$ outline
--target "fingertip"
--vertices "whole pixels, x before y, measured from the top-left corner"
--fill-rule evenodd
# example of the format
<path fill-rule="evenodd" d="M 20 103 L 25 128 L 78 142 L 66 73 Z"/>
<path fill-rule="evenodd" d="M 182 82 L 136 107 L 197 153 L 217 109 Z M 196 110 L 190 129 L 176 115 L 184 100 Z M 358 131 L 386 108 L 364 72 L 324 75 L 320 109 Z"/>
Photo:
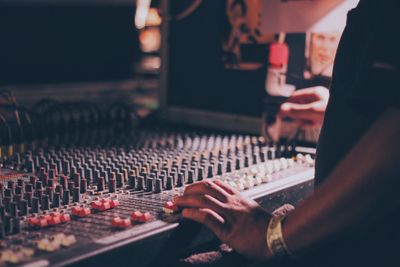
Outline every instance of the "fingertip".
<path fill-rule="evenodd" d="M 188 214 L 188 209 L 186 208 L 184 208 L 181 213 L 183 217 L 185 217 L 186 218 Z"/>
<path fill-rule="evenodd" d="M 177 205 L 180 203 L 181 197 L 179 196 L 175 196 L 172 200 L 173 203 Z"/>
<path fill-rule="evenodd" d="M 193 209 L 191 208 L 184 208 L 181 213 L 183 215 L 181 216 L 187 219 L 193 219 Z"/>
<path fill-rule="evenodd" d="M 291 107 L 291 104 L 289 103 L 283 103 L 281 106 L 281 111 L 286 112 L 290 111 Z"/>

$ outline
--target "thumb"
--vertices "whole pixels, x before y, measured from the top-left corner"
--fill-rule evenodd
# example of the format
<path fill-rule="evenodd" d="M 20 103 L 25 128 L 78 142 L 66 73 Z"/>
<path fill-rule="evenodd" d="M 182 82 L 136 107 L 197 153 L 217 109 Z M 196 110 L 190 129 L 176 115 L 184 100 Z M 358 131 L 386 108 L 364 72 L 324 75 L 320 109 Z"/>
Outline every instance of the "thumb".
<path fill-rule="evenodd" d="M 308 104 L 285 103 L 284 103 L 281 107 L 280 112 L 280 116 L 285 117 L 287 117 L 293 119 L 306 120 L 310 120 L 314 115 L 314 111 L 312 103 Z"/>

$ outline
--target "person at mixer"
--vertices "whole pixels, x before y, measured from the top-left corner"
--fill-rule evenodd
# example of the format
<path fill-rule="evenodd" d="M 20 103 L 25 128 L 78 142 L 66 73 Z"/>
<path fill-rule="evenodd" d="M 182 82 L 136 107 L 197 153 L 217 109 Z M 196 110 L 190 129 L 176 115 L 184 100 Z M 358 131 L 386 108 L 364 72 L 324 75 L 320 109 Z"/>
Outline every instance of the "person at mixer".
<path fill-rule="evenodd" d="M 398 26 L 398 13 L 400 6 L 397 1 L 383 0 L 361 0 L 357 7 L 348 13 L 348 21 L 337 52 L 329 100 L 327 91 L 322 88 L 314 88 L 296 92 L 281 109 L 281 115 L 302 122 L 323 123 L 317 150 L 315 179 L 316 191 L 295 209 L 276 215 L 269 214 L 255 202 L 244 197 L 229 185 L 217 180 L 200 182 L 186 188 L 184 195 L 175 199 L 176 204 L 182 208 L 183 217 L 205 224 L 222 241 L 244 256 L 261 261 L 283 259 L 311 263 L 320 266 L 369 266 L 373 264 L 381 266 L 398 266 L 397 248 L 400 240 L 399 217 L 400 201 L 396 194 L 400 184 L 400 141 L 400 91 L 399 87 L 400 69 L 400 44 L 396 36 L 400 34 Z"/>

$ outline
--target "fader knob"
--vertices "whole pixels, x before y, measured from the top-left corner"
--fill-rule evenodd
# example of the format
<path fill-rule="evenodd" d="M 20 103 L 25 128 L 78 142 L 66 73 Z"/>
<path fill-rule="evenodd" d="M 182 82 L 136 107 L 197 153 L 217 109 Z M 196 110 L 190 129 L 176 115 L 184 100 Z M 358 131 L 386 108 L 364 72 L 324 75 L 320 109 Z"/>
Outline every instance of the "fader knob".
<path fill-rule="evenodd" d="M 12 234 L 16 234 L 20 233 L 21 229 L 20 224 L 20 219 L 17 217 L 13 217 L 12 219 L 11 217 L 12 228 L 11 226 L 12 230 Z"/>
<path fill-rule="evenodd" d="M 152 178 L 148 178 L 147 180 L 146 187 L 146 192 L 151 192 L 153 189 L 153 180 Z"/>
<path fill-rule="evenodd" d="M 58 208 L 60 205 L 60 194 L 59 192 L 55 192 L 53 196 L 53 206 L 54 208 Z"/>
<path fill-rule="evenodd" d="M 154 191 L 152 192 L 156 193 L 160 193 L 162 190 L 162 181 L 161 179 L 157 179 L 155 180 Z"/>
<path fill-rule="evenodd" d="M 10 214 L 12 217 L 16 217 L 17 215 L 17 204 L 16 202 L 13 202 L 9 203 Z"/>
<path fill-rule="evenodd" d="M 49 201 L 49 196 L 47 195 L 43 195 L 41 199 L 41 209 L 44 210 L 49 210 L 50 206 Z"/>
<path fill-rule="evenodd" d="M 167 177 L 165 189 L 168 190 L 172 190 L 173 188 L 173 181 L 172 177 L 168 176 L 170 177 Z"/>
<path fill-rule="evenodd" d="M 205 175 L 204 174 L 204 169 L 203 167 L 199 167 L 198 171 L 197 180 L 197 181 L 201 181 L 203 180 Z"/>
<path fill-rule="evenodd" d="M 32 213 L 37 213 L 39 210 L 39 199 L 36 197 L 32 197 L 31 210 Z"/>
<path fill-rule="evenodd" d="M 79 202 L 80 202 L 80 188 L 78 187 L 74 187 L 72 193 L 72 199 L 74 203 Z"/>
<path fill-rule="evenodd" d="M 104 190 L 105 180 L 104 182 L 104 177 L 100 177 L 98 178 L 97 187 L 97 191 L 102 191 Z"/>
<path fill-rule="evenodd" d="M 19 209 L 21 217 L 22 216 L 26 216 L 28 213 L 28 201 L 24 199 L 22 199 L 19 204 Z"/>
<path fill-rule="evenodd" d="M 108 190 L 109 188 L 109 193 L 115 193 L 116 189 L 116 181 L 115 176 L 113 176 L 109 179 Z"/>
<path fill-rule="evenodd" d="M 188 184 L 192 184 L 194 182 L 194 178 L 195 174 L 194 170 L 190 170 L 188 173 L 188 178 L 186 183 Z"/>
<path fill-rule="evenodd" d="M 180 187 L 183 186 L 184 180 L 184 176 L 181 172 L 180 174 L 179 172 L 177 180 L 176 187 Z"/>
<path fill-rule="evenodd" d="M 143 176 L 139 176 L 137 179 L 136 190 L 141 191 L 139 190 L 143 190 L 144 184 L 144 178 Z"/>
<path fill-rule="evenodd" d="M 62 202 L 63 205 L 68 205 L 70 201 L 70 191 L 67 189 L 63 191 L 63 195 Z"/>
<path fill-rule="evenodd" d="M 212 178 L 214 175 L 214 170 L 213 165 L 209 165 L 208 168 L 207 178 Z"/>

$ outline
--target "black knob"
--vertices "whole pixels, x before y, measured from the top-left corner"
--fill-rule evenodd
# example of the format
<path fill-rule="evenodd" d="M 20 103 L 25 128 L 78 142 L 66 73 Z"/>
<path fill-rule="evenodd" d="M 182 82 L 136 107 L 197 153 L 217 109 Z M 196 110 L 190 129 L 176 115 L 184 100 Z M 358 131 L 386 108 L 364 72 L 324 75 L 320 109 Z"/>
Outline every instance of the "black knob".
<path fill-rule="evenodd" d="M 68 205 L 70 201 L 70 191 L 67 189 L 63 191 L 62 204 L 64 205 Z"/>
<path fill-rule="evenodd" d="M 204 174 L 204 168 L 202 167 L 201 166 L 198 170 L 197 181 L 201 181 L 203 180 L 205 175 Z"/>
<path fill-rule="evenodd" d="M 162 190 L 162 180 L 160 179 L 156 179 L 155 182 L 154 189 L 154 193 L 160 193 Z"/>
<path fill-rule="evenodd" d="M 25 183 L 24 180 L 25 179 L 21 179 L 21 178 L 17 180 L 17 186 L 22 187 L 23 188 Z"/>
<path fill-rule="evenodd" d="M 14 193 L 15 187 L 15 182 L 11 180 L 12 181 L 8 181 L 7 186 L 7 188 L 12 190 L 12 193 Z"/>
<path fill-rule="evenodd" d="M 74 187 L 72 193 L 72 200 L 74 203 L 79 202 L 80 202 L 80 188 L 78 187 Z"/>
<path fill-rule="evenodd" d="M 69 182 L 68 180 L 68 189 L 71 193 L 72 192 L 74 187 L 75 187 L 75 182 L 70 180 Z"/>
<path fill-rule="evenodd" d="M 0 239 L 6 238 L 4 237 L 6 236 L 5 229 L 5 224 L 3 220 L 0 220 Z"/>
<path fill-rule="evenodd" d="M 24 216 L 28 215 L 28 201 L 24 199 L 22 199 L 19 204 L 19 206 L 20 216 Z"/>
<path fill-rule="evenodd" d="M 140 175 L 137 179 L 136 190 L 143 190 L 144 182 L 144 178 L 141 176 Z"/>
<path fill-rule="evenodd" d="M 242 167 L 241 166 L 241 162 L 240 158 L 236 158 L 235 164 L 235 168 L 236 170 L 240 170 Z"/>
<path fill-rule="evenodd" d="M 208 178 L 212 178 L 214 175 L 214 170 L 213 165 L 210 164 L 208 167 L 208 171 L 207 176 Z"/>
<path fill-rule="evenodd" d="M 128 177 L 128 183 L 129 189 L 134 189 L 135 187 L 135 176 L 131 173 Z"/>
<path fill-rule="evenodd" d="M 118 172 L 116 176 L 117 188 L 120 188 L 124 186 L 124 181 L 123 174 L 119 172 Z"/>
<path fill-rule="evenodd" d="M 97 183 L 97 191 L 102 191 L 104 190 L 105 180 L 104 182 L 104 177 L 99 177 Z"/>
<path fill-rule="evenodd" d="M 15 202 L 11 202 L 9 205 L 10 210 L 10 214 L 12 217 L 16 217 L 17 215 L 17 203 Z"/>
<path fill-rule="evenodd" d="M 176 184 L 176 187 L 179 187 L 183 186 L 184 182 L 184 177 L 183 173 L 179 173 L 178 176 Z"/>
<path fill-rule="evenodd" d="M 53 196 L 54 192 L 52 188 L 51 187 L 47 187 L 45 191 L 46 195 L 48 196 L 50 201 L 54 200 L 53 199 Z"/>
<path fill-rule="evenodd" d="M 32 197 L 31 209 L 31 213 L 37 213 L 39 210 L 39 199 L 36 197 Z"/>
<path fill-rule="evenodd" d="M 11 216 L 7 215 L 6 214 L 3 220 L 4 226 L 4 227 L 5 234 L 10 234 L 12 231 L 12 227 Z"/>
<path fill-rule="evenodd" d="M 150 192 L 153 191 L 153 180 L 152 178 L 148 178 L 147 180 L 146 187 L 146 192 Z"/>
<path fill-rule="evenodd" d="M 165 188 L 167 190 L 172 190 L 173 188 L 173 179 L 170 175 L 169 177 L 167 177 Z"/>
<path fill-rule="evenodd" d="M 195 172 L 193 169 L 191 170 L 190 170 L 188 174 L 188 178 L 186 183 L 188 184 L 192 184 L 194 182 Z"/>
<path fill-rule="evenodd" d="M 16 234 L 20 233 L 21 229 L 20 224 L 20 219 L 17 217 L 15 217 L 11 219 L 12 227 L 12 234 Z"/>
<path fill-rule="evenodd" d="M 86 194 L 87 188 L 87 181 L 86 179 L 82 179 L 80 185 L 80 193 L 84 194 L 85 192 Z"/>
<path fill-rule="evenodd" d="M 6 188 L 4 192 L 4 196 L 8 198 L 11 198 L 13 195 L 13 190 L 10 188 Z"/>
<path fill-rule="evenodd" d="M 232 160 L 228 160 L 227 162 L 226 169 L 227 172 L 232 172 Z"/>
<path fill-rule="evenodd" d="M 224 173 L 223 168 L 223 163 L 221 162 L 218 163 L 217 171 L 217 175 L 222 175 Z"/>
<path fill-rule="evenodd" d="M 53 206 L 54 208 L 58 208 L 60 205 L 60 194 L 59 192 L 55 192 L 53 196 Z"/>
<path fill-rule="evenodd" d="M 4 218 L 5 214 L 6 210 L 5 212 L 5 208 L 1 203 L 0 201 L 0 223 Z"/>
<path fill-rule="evenodd" d="M 60 176 L 59 179 L 60 184 L 62 187 L 62 189 L 67 189 L 68 185 L 68 181 L 66 176 L 62 175 L 64 176 Z"/>
<path fill-rule="evenodd" d="M 41 209 L 44 210 L 49 210 L 50 206 L 49 201 L 50 203 L 49 198 L 49 196 L 47 195 L 43 195 L 41 199 Z"/>
<path fill-rule="evenodd" d="M 115 177 L 111 177 L 109 180 L 108 186 L 109 192 L 110 193 L 115 193 L 116 189 L 116 181 Z"/>

